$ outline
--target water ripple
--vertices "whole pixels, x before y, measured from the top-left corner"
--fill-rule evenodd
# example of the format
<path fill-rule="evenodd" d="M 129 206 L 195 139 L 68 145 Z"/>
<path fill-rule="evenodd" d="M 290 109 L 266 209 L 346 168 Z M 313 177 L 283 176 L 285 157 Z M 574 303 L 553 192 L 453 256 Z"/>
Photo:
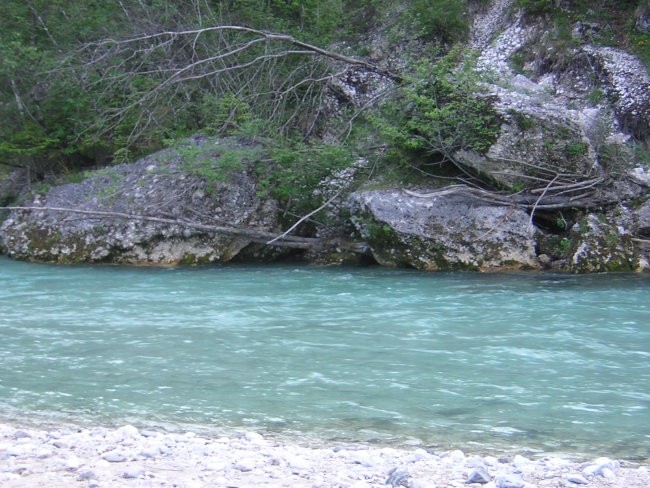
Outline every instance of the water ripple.
<path fill-rule="evenodd" d="M 216 425 L 235 428 L 248 427 L 349 439 L 417 439 L 432 445 L 484 445 L 554 450 L 559 445 L 577 452 L 608 451 L 613 455 L 636 457 L 648 455 L 650 434 L 650 322 L 649 277 L 635 276 L 427 274 L 404 270 L 234 266 L 168 270 L 125 268 L 39 266 L 0 259 L 0 409 L 5 416 L 26 415 L 90 422 L 139 422 L 144 425 Z"/>

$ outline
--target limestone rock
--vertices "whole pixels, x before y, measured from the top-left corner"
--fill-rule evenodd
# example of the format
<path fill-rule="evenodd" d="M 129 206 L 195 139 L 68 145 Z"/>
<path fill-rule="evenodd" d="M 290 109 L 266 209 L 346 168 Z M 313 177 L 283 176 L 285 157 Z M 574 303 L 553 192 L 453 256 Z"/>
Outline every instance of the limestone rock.
<path fill-rule="evenodd" d="M 492 477 L 484 466 L 479 466 L 471 473 L 466 481 L 467 484 L 477 483 L 481 484 L 485 484 L 491 481 Z"/>
<path fill-rule="evenodd" d="M 535 254 L 535 230 L 530 224 L 528 214 L 522 210 L 485 203 L 473 196 L 459 192 L 433 192 L 429 195 L 426 190 L 418 190 L 417 195 L 399 190 L 373 190 L 354 193 L 351 197 L 351 212 L 357 229 L 369 245 L 373 255 L 380 264 L 390 266 L 406 266 L 427 270 L 488 270 L 497 268 L 506 269 L 534 269 L 540 266 Z"/>
<path fill-rule="evenodd" d="M 506 475 L 504 476 L 500 476 L 496 478 L 496 488 L 524 488 L 525 482 L 519 477 L 515 475 Z"/>
<path fill-rule="evenodd" d="M 581 485 L 588 484 L 588 480 L 583 477 L 583 476 L 577 474 L 574 474 L 567 476 L 567 481 L 570 483 Z"/>
<path fill-rule="evenodd" d="M 127 460 L 126 456 L 122 453 L 118 451 L 112 451 L 105 453 L 102 457 L 102 459 L 111 463 L 119 463 L 124 462 Z"/>
<path fill-rule="evenodd" d="M 402 486 L 408 488 L 409 484 L 408 477 L 409 479 L 409 473 L 407 468 L 396 467 L 390 470 L 389 476 L 384 484 L 394 487 Z"/>
<path fill-rule="evenodd" d="M 637 221 L 637 231 L 639 235 L 646 236 L 650 236 L 650 199 L 634 211 L 634 215 Z"/>
<path fill-rule="evenodd" d="M 614 164 L 624 166 L 635 158 L 628 153 L 629 140 L 645 141 L 650 137 L 650 77 L 644 64 L 633 55 L 617 48 L 590 45 L 590 34 L 601 26 L 585 22 L 575 22 L 572 35 L 579 38 L 576 46 L 558 51 L 547 44 L 548 28 L 543 22 L 531 22 L 521 13 L 510 18 L 505 14 L 514 2 L 499 0 L 475 18 L 472 35 L 472 47 L 480 53 L 476 68 L 486 76 L 486 93 L 502 120 L 501 131 L 497 140 L 485 155 L 462 151 L 454 155 L 459 162 L 490 178 L 500 185 L 516 190 L 539 179 L 547 179 L 554 173 L 568 173 L 590 177 L 603 171 L 603 165 L 612 166 L 605 153 L 628 155 L 618 157 Z"/>
<path fill-rule="evenodd" d="M 186 220 L 200 223 L 230 227 L 240 226 L 271 230 L 277 226 L 275 203 L 258 197 L 255 179 L 243 168 L 229 175 L 228 181 L 210 181 L 200 177 L 201 165 L 208 165 L 227 151 L 241 149 L 241 143 L 220 139 L 193 138 L 180 147 L 160 152 L 129 165 L 119 165 L 92 172 L 83 182 L 53 187 L 44 196 L 37 196 L 27 206 L 66 208 L 89 212 L 94 211 L 156 216 L 180 222 Z M 0 248 L 12 258 L 51 262 L 105 262 L 131 264 L 192 264 L 228 261 L 251 242 L 247 239 L 188 227 L 175 223 L 91 216 L 42 210 L 28 212 L 15 210 L 0 227 Z"/>
<path fill-rule="evenodd" d="M 626 207 L 620 206 L 609 213 L 599 215 L 591 213 L 586 215 L 583 219 L 574 225 L 570 233 L 570 241 L 572 245 L 571 260 L 569 264 L 570 271 L 579 272 L 634 271 L 639 267 L 639 256 L 634 244 L 633 237 L 634 222 L 631 212 Z"/>

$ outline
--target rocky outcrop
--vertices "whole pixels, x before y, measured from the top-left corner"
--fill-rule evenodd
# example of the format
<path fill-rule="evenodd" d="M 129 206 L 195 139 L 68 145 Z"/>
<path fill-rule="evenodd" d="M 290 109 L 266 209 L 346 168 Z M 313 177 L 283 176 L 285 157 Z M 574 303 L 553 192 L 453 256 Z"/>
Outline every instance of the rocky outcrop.
<path fill-rule="evenodd" d="M 367 240 L 373 258 L 381 264 L 431 270 L 472 269 L 478 270 L 550 268 L 578 272 L 637 270 L 650 267 L 648 208 L 647 200 L 650 178 L 643 150 L 650 142 L 650 78 L 644 65 L 628 52 L 592 43 L 601 27 L 596 23 L 573 22 L 560 47 L 548 17 L 531 18 L 519 11 L 515 0 L 495 0 L 474 5 L 470 47 L 479 53 L 476 63 L 486 99 L 495 110 L 500 134 L 483 153 L 462 149 L 443 155 L 454 162 L 453 170 L 493 191 L 491 200 L 452 187 L 441 191 L 390 189 L 351 192 L 370 174 L 376 187 L 395 183 L 383 178 L 372 159 L 381 160 L 382 140 L 354 164 L 324 179 L 311 196 L 312 201 L 328 202 L 313 222 L 298 229 L 314 243 L 302 257 L 317 263 L 357 263 L 364 260 L 363 243 L 354 239 Z M 26 205 L 40 208 L 34 211 L 14 211 L 0 228 L 0 250 L 15 258 L 61 262 L 104 262 L 148 264 L 200 263 L 241 259 L 268 261 L 278 257 L 278 250 L 264 245 L 265 239 L 183 225 L 189 221 L 206 225 L 280 232 L 275 202 L 259 195 L 254 172 L 247 169 L 246 153 L 265 150 L 237 141 L 210 141 L 198 138 L 179 148 L 160 153 L 128 166 L 116 166 L 93 173 L 83 183 L 55 187 Z M 331 77 L 319 114 L 319 134 L 324 140 L 339 141 L 349 137 L 354 119 L 395 89 L 397 79 L 356 65 Z M 426 41 L 416 39 L 399 48 L 380 34 L 369 37 L 370 57 L 377 64 L 403 69 L 410 60 L 417 61 Z M 84 212 L 107 212 L 163 216 L 165 221 L 123 219 L 48 211 L 44 207 L 71 207 Z M 225 148 L 240 151 L 227 170 L 227 178 L 216 177 L 213 170 Z M 646 18 L 648 9 L 638 12 L 637 23 Z"/>
<path fill-rule="evenodd" d="M 645 141 L 650 135 L 650 77 L 645 66 L 634 56 L 619 49 L 592 45 L 589 30 L 598 28 L 577 23 L 573 30 L 574 39 L 561 49 L 548 38 L 551 27 L 539 22 L 531 22 L 517 10 L 511 0 L 495 0 L 487 11 L 477 16 L 473 28 L 472 47 L 481 53 L 477 61 L 477 68 L 489 82 L 484 85 L 502 121 L 500 136 L 485 155 L 462 151 L 455 155 L 459 162 L 506 188 L 516 190 L 536 184 L 542 186 L 558 174 L 571 175 L 574 181 L 586 180 L 630 163 L 635 157 L 626 145 L 632 140 Z"/>
<path fill-rule="evenodd" d="M 620 206 L 605 214 L 599 214 L 589 213 L 572 227 L 568 238 L 571 244 L 570 258 L 567 266 L 571 271 L 583 273 L 592 272 L 609 272 L 634 271 L 645 266 L 634 244 L 633 235 L 635 224 L 632 212 L 624 206 Z"/>
<path fill-rule="evenodd" d="M 354 193 L 351 198 L 351 209 L 356 227 L 368 244 L 374 257 L 380 264 L 390 266 L 405 266 L 426 270 L 461 270 L 536 269 L 540 267 L 535 251 L 535 231 L 526 212 L 516 208 L 489 204 L 461 191 L 407 192 L 400 190 L 373 190 Z"/>
<path fill-rule="evenodd" d="M 242 226 L 258 229 L 274 230 L 277 226 L 275 203 L 258 197 L 254 179 L 242 168 L 229 175 L 228 181 L 209 181 L 196 175 L 196 168 L 190 165 L 198 158 L 204 162 L 215 161 L 233 142 L 196 138 L 181 147 L 155 154 L 130 165 L 119 165 L 94 172 L 80 183 L 52 187 L 45 195 L 36 196 L 27 206 L 45 208 L 32 211 L 13 211 L 0 228 L 0 248 L 12 258 L 51 262 L 101 262 L 139 264 L 191 264 L 229 261 L 252 241 L 244 237 L 211 232 L 182 224 L 186 221 L 234 228 Z M 161 221 L 117 218 L 91 214 L 93 212 L 105 212 L 157 217 Z M 74 209 L 85 214 L 48 211 L 45 207 Z"/>

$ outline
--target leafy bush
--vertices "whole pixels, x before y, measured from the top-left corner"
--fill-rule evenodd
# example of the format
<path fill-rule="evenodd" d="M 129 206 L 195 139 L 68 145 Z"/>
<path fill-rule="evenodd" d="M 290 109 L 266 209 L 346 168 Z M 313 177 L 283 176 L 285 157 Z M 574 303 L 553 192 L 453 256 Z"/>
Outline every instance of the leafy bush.
<path fill-rule="evenodd" d="M 323 180 L 337 170 L 349 167 L 354 161 L 356 157 L 354 153 L 346 147 L 334 144 L 307 144 L 303 142 L 293 142 L 284 140 L 276 142 L 270 152 L 267 160 L 258 165 L 257 170 L 260 176 L 260 186 L 262 194 L 267 194 L 284 203 L 286 208 L 295 214 L 305 213 L 319 206 L 323 199 L 314 192 Z"/>
<path fill-rule="evenodd" d="M 416 31 L 418 37 L 429 39 L 440 39 L 444 42 L 454 42 L 465 38 L 469 31 L 467 5 L 467 1 L 463 0 L 439 0 L 435 1 L 425 0 L 412 0 L 409 12 L 409 18 Z"/>
<path fill-rule="evenodd" d="M 524 9 L 524 11 L 530 14 L 539 14 L 548 12 L 552 11 L 555 6 L 555 0 L 516 0 L 517 5 Z"/>
<path fill-rule="evenodd" d="M 426 59 L 418 64 L 410 80 L 401 90 L 397 98 L 392 104 L 388 104 L 384 120 L 380 122 L 380 129 L 385 136 L 400 149 L 426 156 L 434 156 L 441 160 L 452 160 L 455 152 L 461 149 L 468 149 L 482 153 L 486 152 L 496 139 L 500 131 L 500 123 L 498 115 L 487 100 L 481 98 L 477 74 L 472 68 L 472 60 L 468 59 L 459 51 L 454 50 L 434 64 Z"/>

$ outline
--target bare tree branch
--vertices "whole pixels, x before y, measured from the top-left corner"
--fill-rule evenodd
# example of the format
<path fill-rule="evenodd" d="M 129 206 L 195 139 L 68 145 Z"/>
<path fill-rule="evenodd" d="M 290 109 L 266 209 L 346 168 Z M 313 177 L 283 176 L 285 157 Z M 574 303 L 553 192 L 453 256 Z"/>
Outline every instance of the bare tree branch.
<path fill-rule="evenodd" d="M 319 207 L 303 216 L 284 232 L 276 237 L 265 243 L 269 245 L 275 243 L 275 242 L 284 238 L 288 235 L 303 222 L 326 207 L 339 196 L 342 191 L 342 189 L 320 206 Z"/>
<path fill-rule="evenodd" d="M 40 212 L 55 212 L 82 215 L 91 218 L 103 218 L 160 223 L 160 224 L 175 225 L 185 228 L 192 228 L 203 232 L 221 234 L 229 236 L 246 238 L 253 242 L 272 245 L 278 247 L 285 247 L 299 249 L 308 249 L 321 248 L 327 246 L 337 246 L 353 252 L 363 252 L 366 247 L 365 243 L 359 242 L 326 241 L 319 238 L 313 238 L 293 236 L 288 235 L 289 231 L 280 236 L 265 230 L 248 227 L 235 227 L 204 224 L 184 219 L 159 217 L 155 216 L 108 211 L 81 210 L 81 209 L 57 207 L 21 206 L 0 206 L 0 210 Z"/>
<path fill-rule="evenodd" d="M 276 121 L 286 128 L 304 119 L 303 128 L 306 133 L 312 132 L 319 117 L 305 117 L 309 113 L 318 113 L 323 91 L 332 76 L 333 63 L 324 63 L 323 60 L 364 68 L 396 81 L 401 80 L 398 74 L 362 59 L 351 57 L 304 42 L 288 34 L 271 32 L 235 25 L 217 25 L 196 29 L 164 30 L 122 39 L 108 38 L 86 44 L 69 56 L 68 66 L 80 72 L 80 77 L 86 81 L 100 116 L 95 126 L 85 128 L 84 132 L 111 133 L 127 120 L 134 126 L 126 144 L 143 134 L 146 128 L 160 120 L 160 107 L 166 107 L 170 114 L 200 100 L 201 93 L 216 97 L 226 94 L 234 94 L 254 107 L 258 118 Z M 308 58 L 296 63 L 294 58 Z"/>

